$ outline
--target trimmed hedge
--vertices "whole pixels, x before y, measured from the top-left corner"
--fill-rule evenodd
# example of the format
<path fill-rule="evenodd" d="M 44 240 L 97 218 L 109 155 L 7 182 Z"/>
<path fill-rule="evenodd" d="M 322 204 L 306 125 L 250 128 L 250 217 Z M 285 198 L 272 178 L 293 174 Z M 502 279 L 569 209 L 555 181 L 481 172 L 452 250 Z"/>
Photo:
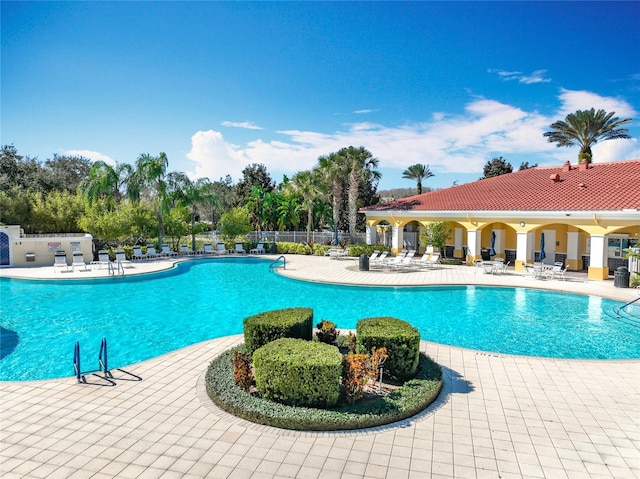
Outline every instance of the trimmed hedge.
<path fill-rule="evenodd" d="M 257 349 L 253 354 L 254 372 L 257 390 L 264 398 L 294 406 L 321 407 L 332 407 L 338 402 L 340 395 L 340 381 L 342 369 L 342 356 L 337 347 L 323 343 L 290 338 L 283 338 L 271 342 Z"/>
<path fill-rule="evenodd" d="M 375 245 L 354 244 L 349 246 L 349 256 L 358 257 L 363 254 L 370 256 L 376 250 L 381 252 L 384 251 L 390 251 L 389 247 L 382 245 L 375 244 Z"/>
<path fill-rule="evenodd" d="M 252 353 L 260 347 L 274 340 L 286 337 L 311 340 L 313 333 L 313 310 L 310 308 L 286 308 L 286 309 L 267 311 L 244 319 L 244 337 L 248 352 Z"/>
<path fill-rule="evenodd" d="M 208 367 L 205 377 L 207 392 L 212 401 L 220 408 L 234 415 L 259 424 L 288 429 L 321 431 L 362 429 L 397 422 L 415 415 L 427 408 L 438 396 L 442 387 L 442 372 L 439 366 L 424 354 L 420 354 L 419 365 L 415 378 L 407 382 L 401 387 L 388 395 L 369 401 L 327 409 L 322 409 L 287 406 L 254 396 L 235 385 L 231 360 L 235 351 L 244 350 L 243 345 L 224 352 L 213 360 Z"/>
<path fill-rule="evenodd" d="M 386 347 L 389 356 L 383 367 L 386 373 L 401 380 L 412 377 L 415 373 L 418 365 L 420 337 L 419 331 L 409 323 L 393 317 L 375 317 L 359 320 L 356 326 L 357 347 L 359 351 L 370 353 L 373 346 L 379 348 Z"/>

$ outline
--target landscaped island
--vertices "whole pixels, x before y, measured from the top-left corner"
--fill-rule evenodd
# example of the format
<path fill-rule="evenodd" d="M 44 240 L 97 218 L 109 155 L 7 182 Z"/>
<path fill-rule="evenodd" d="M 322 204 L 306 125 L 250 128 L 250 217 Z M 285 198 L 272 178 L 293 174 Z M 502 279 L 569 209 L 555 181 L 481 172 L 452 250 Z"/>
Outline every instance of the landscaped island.
<path fill-rule="evenodd" d="M 442 372 L 439 366 L 419 350 L 420 337 L 417 330 L 403 320 L 387 317 L 362 319 L 358 322 L 355 335 L 340 336 L 333 323 L 323 320 L 319 323 L 315 340 L 313 336 L 313 311 L 309 308 L 292 308 L 263 313 L 246 318 L 244 324 L 245 343 L 222 354 L 210 363 L 206 376 L 207 392 L 214 403 L 227 412 L 256 423 L 295 430 L 344 430 L 366 428 L 392 423 L 411 417 L 425 409 L 437 398 L 442 386 Z"/>

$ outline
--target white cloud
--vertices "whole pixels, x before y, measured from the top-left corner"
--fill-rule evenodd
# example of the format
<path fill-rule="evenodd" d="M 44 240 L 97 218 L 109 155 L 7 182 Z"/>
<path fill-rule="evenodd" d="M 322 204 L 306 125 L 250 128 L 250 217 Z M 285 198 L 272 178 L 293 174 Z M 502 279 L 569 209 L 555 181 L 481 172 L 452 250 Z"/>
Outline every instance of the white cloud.
<path fill-rule="evenodd" d="M 94 151 L 90 150 L 64 150 L 64 154 L 72 156 L 81 156 L 85 158 L 89 159 L 95 162 L 98 161 L 102 161 L 112 166 L 116 166 L 116 161 L 110 157 L 99 152 Z"/>
<path fill-rule="evenodd" d="M 357 114 L 366 114 L 371 113 L 376 111 L 377 110 L 367 109 L 363 109 L 361 110 L 356 110 L 352 113 Z"/>
<path fill-rule="evenodd" d="M 488 72 L 497 74 L 505 81 L 509 81 L 516 80 L 521 83 L 527 84 L 546 83 L 550 82 L 552 80 L 544 77 L 548 70 L 544 69 L 536 70 L 530 74 L 525 74 L 519 71 L 508 71 L 496 69 L 489 69 Z"/>
<path fill-rule="evenodd" d="M 624 100 L 612 97 L 604 97 L 592 92 L 561 89 L 559 97 L 562 104 L 558 113 L 565 116 L 578 110 L 585 110 L 593 108 L 597 109 L 603 109 L 608 112 L 615 112 L 615 116 L 622 118 L 627 117 L 632 117 L 638 113 L 633 108 L 629 103 Z"/>
<path fill-rule="evenodd" d="M 578 148 L 558 148 L 542 136 L 551 123 L 565 116 L 563 112 L 587 107 L 582 103 L 588 100 L 589 107 L 615 109 L 625 115 L 633 113 L 633 107 L 621 100 L 602 97 L 592 93 L 561 90 L 559 111 L 550 116 L 534 111 L 529 111 L 491 99 L 475 98 L 467 104 L 463 113 L 457 115 L 441 112 L 433 114 L 429 121 L 393 126 L 364 122 L 343 125 L 343 129 L 328 133 L 300 130 L 285 130 L 276 132 L 282 137 L 275 139 L 258 138 L 242 146 L 232 144 L 225 140 L 221 133 L 211 130 L 198 132 L 192 136 L 192 148 L 187 157 L 196 164 L 194 177 L 207 176 L 213 180 L 230 173 L 236 181 L 245 165 L 256 163 L 264 164 L 275 179 L 278 173 L 290 175 L 314 167 L 319 156 L 334 152 L 349 145 L 365 147 L 379 159 L 381 168 L 402 170 L 415 163 L 429 164 L 435 175 L 449 173 L 481 175 L 483 165 L 494 156 L 503 156 L 516 167 L 524 160 L 541 166 L 560 165 L 567 160 L 575 163 Z M 615 161 L 640 157 L 640 147 L 636 140 L 616 140 L 600 143 L 594 149 L 595 161 Z"/>
<path fill-rule="evenodd" d="M 240 128 L 252 130 L 263 130 L 263 128 L 254 124 L 255 123 L 249 122 L 239 122 L 223 121 L 222 124 L 223 126 L 228 127 Z"/>

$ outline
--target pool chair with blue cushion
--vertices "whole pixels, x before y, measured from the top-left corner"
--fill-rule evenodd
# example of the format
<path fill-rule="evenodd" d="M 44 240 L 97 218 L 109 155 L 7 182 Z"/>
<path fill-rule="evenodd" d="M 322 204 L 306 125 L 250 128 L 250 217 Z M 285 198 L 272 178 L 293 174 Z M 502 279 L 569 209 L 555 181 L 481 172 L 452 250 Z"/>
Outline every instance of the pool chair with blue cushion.
<path fill-rule="evenodd" d="M 141 247 L 137 246 L 136 245 L 133 249 L 132 259 L 136 260 L 137 259 L 141 259 L 139 260 L 146 259 L 147 257 L 147 255 L 143 253 L 142 252 Z"/>
<path fill-rule="evenodd" d="M 69 266 L 67 263 L 66 257 L 66 253 L 62 251 L 60 251 L 55 253 L 54 260 L 53 269 L 54 267 L 54 273 L 59 269 L 62 271 L 69 271 Z"/>
<path fill-rule="evenodd" d="M 215 252 L 212 247 L 211 243 L 205 243 L 203 246 L 203 254 L 214 254 Z"/>
<path fill-rule="evenodd" d="M 86 271 L 90 269 L 88 264 L 84 260 L 83 253 L 80 251 L 74 251 L 72 254 L 72 262 L 71 267 L 73 272 L 77 269 Z M 107 257 L 108 259 L 108 254 Z"/>
<path fill-rule="evenodd" d="M 178 253 L 175 252 L 171 250 L 167 244 L 162 244 L 162 252 L 161 254 L 168 257 L 173 257 L 178 256 Z"/>
<path fill-rule="evenodd" d="M 228 253 L 228 252 L 224 243 L 220 242 L 218 244 L 217 242 L 216 250 L 215 252 L 219 255 L 224 255 Z"/>
<path fill-rule="evenodd" d="M 243 243 L 237 241 L 234 252 L 240 254 L 246 254 L 246 252 L 243 246 Z"/>
<path fill-rule="evenodd" d="M 265 254 L 266 252 L 265 248 L 264 247 L 264 243 L 258 243 L 256 247 L 256 248 L 251 249 L 249 253 L 252 254 Z"/>

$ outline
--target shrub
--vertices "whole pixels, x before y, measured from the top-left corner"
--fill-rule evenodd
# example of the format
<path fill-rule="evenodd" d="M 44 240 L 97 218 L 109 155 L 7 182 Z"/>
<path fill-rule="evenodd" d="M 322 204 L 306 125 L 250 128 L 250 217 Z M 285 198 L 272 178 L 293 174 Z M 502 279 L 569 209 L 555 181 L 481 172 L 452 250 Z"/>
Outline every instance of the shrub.
<path fill-rule="evenodd" d="M 287 406 L 254 396 L 238 387 L 234 381 L 231 359 L 235 351 L 244 350 L 244 346 L 239 346 L 223 353 L 211 362 L 206 372 L 205 381 L 208 395 L 217 406 L 230 413 L 255 423 L 288 429 L 325 431 L 358 429 L 383 425 L 406 419 L 422 411 L 436 399 L 442 387 L 442 372 L 439 366 L 423 354 L 420 354 L 419 366 L 416 377 L 388 395 L 350 405 L 345 405 L 330 409 L 322 409 Z"/>
<path fill-rule="evenodd" d="M 307 341 L 299 339 L 283 338 L 271 342 L 256 350 L 253 355 L 256 387 L 265 399 L 269 399 L 286 404 L 296 406 L 319 407 L 331 407 L 338 402 L 340 394 L 340 381 L 342 357 L 337 348 L 323 343 Z"/>
<path fill-rule="evenodd" d="M 363 354 L 348 353 L 343 358 L 343 367 L 342 380 L 345 391 L 346 398 L 349 404 L 353 404 L 362 398 L 363 392 L 363 388 L 370 378 L 370 372 L 367 361 L 369 355 Z"/>
<path fill-rule="evenodd" d="M 292 338 L 298 338 L 308 340 L 312 340 L 313 320 L 313 310 L 310 308 L 286 308 L 288 309 L 275 310 L 261 313 L 244 319 L 244 335 L 247 351 L 252 354 L 258 348 L 274 340 L 287 337 Z"/>
<path fill-rule="evenodd" d="M 236 351 L 233 356 L 232 361 L 234 372 L 234 379 L 236 384 L 245 391 L 249 391 L 251 385 L 253 381 L 252 359 L 250 354 L 245 352 Z"/>
<path fill-rule="evenodd" d="M 420 336 L 418 330 L 406 322 L 396 318 L 388 317 L 375 317 L 358 321 L 356 329 L 358 351 L 369 351 L 374 347 L 379 348 L 386 347 L 389 356 L 385 364 L 385 370 L 388 375 L 403 380 L 411 377 L 415 374 L 418 363 Z"/>
<path fill-rule="evenodd" d="M 316 336 L 320 342 L 331 344 L 335 343 L 340 333 L 336 328 L 336 324 L 330 321 L 322 319 L 321 322 L 316 325 L 317 330 L 316 332 Z"/>
<path fill-rule="evenodd" d="M 382 245 L 372 245 L 354 244 L 349 246 L 349 256 L 358 257 L 363 254 L 365 254 L 370 257 L 372 253 L 377 250 L 381 252 L 384 251 L 390 251 L 389 247 Z"/>

